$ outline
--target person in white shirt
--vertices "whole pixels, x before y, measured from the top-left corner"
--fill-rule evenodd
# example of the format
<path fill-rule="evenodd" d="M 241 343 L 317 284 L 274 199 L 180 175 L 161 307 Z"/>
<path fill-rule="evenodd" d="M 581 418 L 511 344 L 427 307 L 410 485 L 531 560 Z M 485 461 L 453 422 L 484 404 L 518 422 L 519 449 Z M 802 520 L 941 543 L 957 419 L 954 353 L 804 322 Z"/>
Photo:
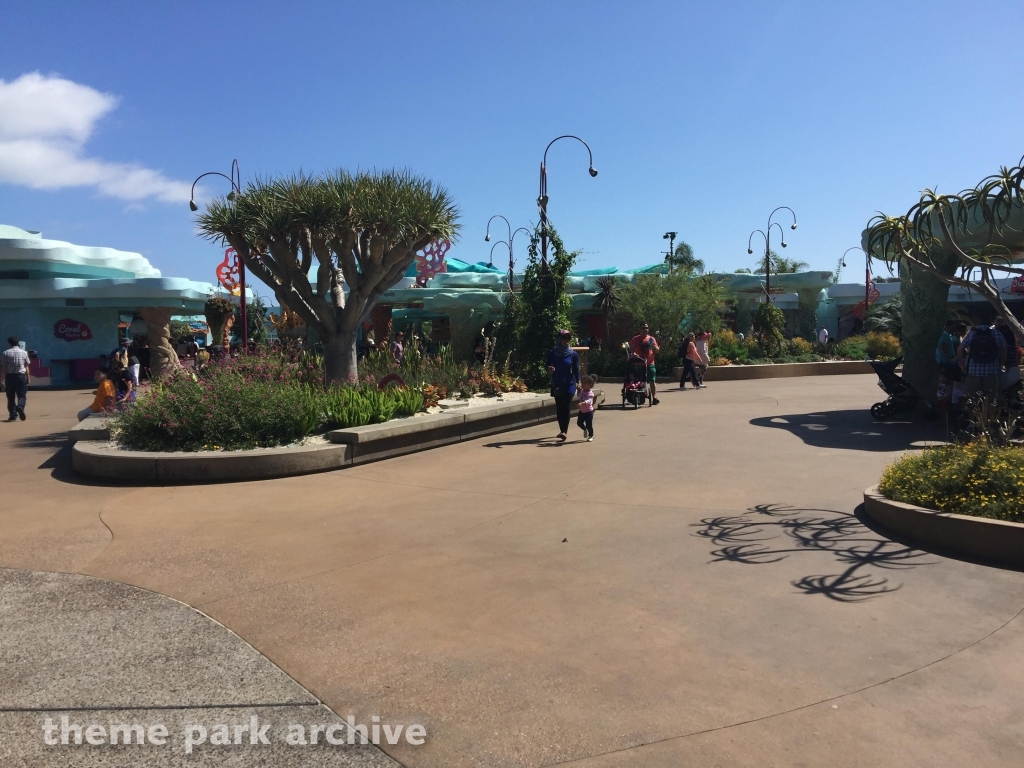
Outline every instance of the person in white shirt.
<path fill-rule="evenodd" d="M 819 332 L 818 336 L 818 340 L 820 344 L 827 344 L 829 340 L 829 333 L 826 327 L 822 326 Z"/>
<path fill-rule="evenodd" d="M 29 375 L 30 359 L 28 353 L 20 347 L 18 337 L 8 337 L 9 348 L 0 355 L 0 365 L 3 369 L 9 416 L 9 422 L 20 418 L 23 422 L 26 418 L 25 410 Z"/>

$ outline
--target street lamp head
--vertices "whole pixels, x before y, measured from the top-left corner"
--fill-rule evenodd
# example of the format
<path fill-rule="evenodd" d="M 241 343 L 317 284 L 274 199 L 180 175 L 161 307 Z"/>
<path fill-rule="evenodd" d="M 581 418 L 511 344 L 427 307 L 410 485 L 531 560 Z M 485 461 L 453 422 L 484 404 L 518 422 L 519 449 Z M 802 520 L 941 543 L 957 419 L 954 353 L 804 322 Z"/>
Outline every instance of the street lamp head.
<path fill-rule="evenodd" d="M 597 169 L 590 165 L 589 169 L 589 173 L 591 177 L 595 177 L 599 174 L 598 173 Z"/>
<path fill-rule="evenodd" d="M 191 211 L 196 212 L 198 209 L 198 207 L 194 200 L 190 200 L 189 206 Z"/>
<path fill-rule="evenodd" d="M 542 207 L 546 207 L 549 199 L 547 195 L 543 195 L 538 198 L 538 202 Z"/>
<path fill-rule="evenodd" d="M 844 259 L 841 262 L 841 267 L 846 268 L 847 265 Z"/>
<path fill-rule="evenodd" d="M 489 233 L 488 232 L 485 236 L 485 242 L 489 242 L 491 238 L 490 237 Z"/>
<path fill-rule="evenodd" d="M 783 241 L 782 240 L 781 245 L 784 248 L 788 247 L 787 246 L 787 244 Z"/>
<path fill-rule="evenodd" d="M 797 224 L 794 220 L 794 222 L 791 226 L 791 229 L 794 230 L 797 228 Z"/>
<path fill-rule="evenodd" d="M 226 195 L 226 199 L 229 201 L 234 201 L 235 199 L 235 193 L 236 192 L 232 191 Z"/>
<path fill-rule="evenodd" d="M 753 253 L 752 249 L 748 247 L 748 254 L 752 254 Z"/>

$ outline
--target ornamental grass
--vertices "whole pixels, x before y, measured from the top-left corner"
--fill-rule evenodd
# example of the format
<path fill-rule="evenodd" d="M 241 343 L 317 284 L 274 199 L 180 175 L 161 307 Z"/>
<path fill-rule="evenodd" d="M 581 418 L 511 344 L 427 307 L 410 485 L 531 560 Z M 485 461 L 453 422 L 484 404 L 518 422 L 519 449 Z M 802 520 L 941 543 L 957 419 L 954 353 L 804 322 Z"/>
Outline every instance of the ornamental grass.
<path fill-rule="evenodd" d="M 975 444 L 942 446 L 907 455 L 887 467 L 879 484 L 880 493 L 889 499 L 943 512 L 990 518 L 1024 524 L 1024 449 L 1017 447 L 996 447 L 980 442 Z"/>

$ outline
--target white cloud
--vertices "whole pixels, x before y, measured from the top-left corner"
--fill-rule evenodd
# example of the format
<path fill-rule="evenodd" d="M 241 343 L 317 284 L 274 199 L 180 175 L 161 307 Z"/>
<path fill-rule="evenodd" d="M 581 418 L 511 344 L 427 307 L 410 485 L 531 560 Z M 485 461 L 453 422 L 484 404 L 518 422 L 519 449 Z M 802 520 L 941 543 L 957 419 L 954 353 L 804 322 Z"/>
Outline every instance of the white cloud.
<path fill-rule="evenodd" d="M 129 201 L 152 199 L 170 203 L 188 201 L 190 194 L 190 184 L 169 179 L 160 172 L 134 164 L 112 162 L 86 156 L 84 146 L 100 120 L 117 106 L 119 98 L 59 77 L 30 73 L 9 82 L 0 79 L 0 182 L 48 190 L 70 187 L 92 187 L 107 196 Z"/>

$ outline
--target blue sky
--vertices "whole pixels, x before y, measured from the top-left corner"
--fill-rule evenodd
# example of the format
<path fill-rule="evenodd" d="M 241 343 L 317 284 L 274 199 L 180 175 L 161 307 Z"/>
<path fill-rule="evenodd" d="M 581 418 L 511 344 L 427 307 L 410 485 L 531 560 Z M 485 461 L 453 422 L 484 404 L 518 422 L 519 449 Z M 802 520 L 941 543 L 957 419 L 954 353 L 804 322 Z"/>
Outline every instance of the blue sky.
<path fill-rule="evenodd" d="M 1022 157 L 1024 94 L 1010 32 L 1024 29 L 1024 5 L 1019 2 L 777 2 L 773 3 L 441 2 L 55 3 L 6 0 L 0 78 L 8 87 L 30 72 L 72 83 L 27 127 L 0 106 L 0 220 L 55 238 L 142 252 L 165 274 L 212 281 L 221 252 L 196 236 L 183 187 L 204 170 L 227 170 L 236 156 L 246 177 L 334 168 L 408 167 L 449 187 L 461 207 L 463 231 L 450 254 L 467 261 L 487 260 L 484 228 L 490 214 L 502 213 L 517 227 L 536 221 L 537 168 L 546 143 L 561 133 L 577 133 L 591 145 L 599 177 L 589 178 L 584 147 L 561 141 L 549 153 L 549 214 L 570 248 L 583 250 L 580 267 L 633 267 L 658 261 L 664 231 L 677 230 L 712 270 L 751 266 L 746 239 L 779 204 L 794 207 L 801 226 L 789 234 L 786 254 L 830 270 L 876 210 L 902 214 L 925 186 L 956 192 Z"/>

